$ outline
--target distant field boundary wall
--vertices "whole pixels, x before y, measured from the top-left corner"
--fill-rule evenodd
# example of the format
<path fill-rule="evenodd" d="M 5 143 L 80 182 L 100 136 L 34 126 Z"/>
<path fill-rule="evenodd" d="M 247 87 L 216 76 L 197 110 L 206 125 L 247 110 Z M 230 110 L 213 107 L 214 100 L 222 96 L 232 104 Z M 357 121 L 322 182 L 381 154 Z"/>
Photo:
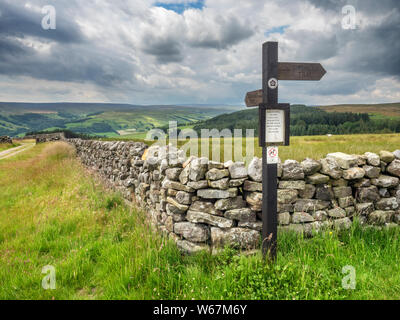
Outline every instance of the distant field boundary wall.
<path fill-rule="evenodd" d="M 60 132 L 58 133 L 41 134 L 31 135 L 26 136 L 22 139 L 35 139 L 36 141 L 36 143 L 42 143 L 54 141 L 65 140 L 66 138 L 64 132 Z"/>
<path fill-rule="evenodd" d="M 8 144 L 12 144 L 12 139 L 8 136 L 0 136 L 0 143 Z"/>
<path fill-rule="evenodd" d="M 261 229 L 262 180 L 261 159 L 254 158 L 247 168 L 243 163 L 230 161 L 226 163 L 212 162 L 205 158 L 185 157 L 182 151 L 169 146 L 160 147 L 155 145 L 149 148 L 146 144 L 139 142 L 109 142 L 75 139 L 66 140 L 74 145 L 83 164 L 99 173 L 128 200 L 134 202 L 149 214 L 153 223 L 164 233 L 174 240 L 182 251 L 189 253 L 205 250 L 216 252 L 227 244 L 245 250 L 259 248 Z M 400 149 L 393 152 L 383 151 L 378 154 L 350 155 L 339 153 L 328 154 L 324 159 L 318 160 L 306 159 L 300 163 L 294 160 L 287 160 L 278 166 L 278 219 L 281 229 L 292 230 L 308 235 L 326 228 L 348 229 L 356 216 L 362 224 L 382 227 L 400 225 Z"/>

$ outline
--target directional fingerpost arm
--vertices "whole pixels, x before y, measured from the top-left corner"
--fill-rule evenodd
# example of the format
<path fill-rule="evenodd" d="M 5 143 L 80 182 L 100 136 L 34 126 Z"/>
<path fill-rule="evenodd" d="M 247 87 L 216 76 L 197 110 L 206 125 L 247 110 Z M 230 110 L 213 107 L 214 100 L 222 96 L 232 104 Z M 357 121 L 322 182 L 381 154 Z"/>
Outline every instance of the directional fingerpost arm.
<path fill-rule="evenodd" d="M 311 81 L 319 81 L 326 73 L 326 71 L 320 63 L 307 63 L 285 62 L 278 62 L 278 71 L 277 78 L 278 80 Z M 247 107 L 253 107 L 257 106 L 262 102 L 263 90 L 250 91 L 246 95 L 245 102 Z"/>

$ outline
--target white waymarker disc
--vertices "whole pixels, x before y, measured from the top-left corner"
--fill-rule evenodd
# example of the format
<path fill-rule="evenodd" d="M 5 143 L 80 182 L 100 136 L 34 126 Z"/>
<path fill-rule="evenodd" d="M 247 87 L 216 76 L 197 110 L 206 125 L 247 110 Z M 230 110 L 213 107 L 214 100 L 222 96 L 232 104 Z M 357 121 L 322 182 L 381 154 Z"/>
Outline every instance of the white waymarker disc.
<path fill-rule="evenodd" d="M 278 80 L 274 78 L 272 78 L 268 80 L 268 87 L 271 89 L 276 89 L 278 86 Z"/>

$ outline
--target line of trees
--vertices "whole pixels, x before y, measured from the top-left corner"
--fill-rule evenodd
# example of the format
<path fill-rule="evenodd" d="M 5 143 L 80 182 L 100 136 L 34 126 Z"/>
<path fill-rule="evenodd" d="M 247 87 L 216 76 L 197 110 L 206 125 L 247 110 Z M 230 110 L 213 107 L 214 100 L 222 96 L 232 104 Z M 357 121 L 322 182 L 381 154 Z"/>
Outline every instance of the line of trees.
<path fill-rule="evenodd" d="M 376 133 L 400 133 L 400 119 L 372 119 L 368 114 L 364 113 L 337 112 L 329 113 L 321 109 L 299 105 L 291 106 L 291 119 L 290 123 L 292 136 L 339 134 Z M 197 123 L 193 128 L 198 132 L 202 129 L 211 129 L 215 128 L 221 130 L 226 128 L 231 129 L 254 129 L 258 134 L 258 109 L 251 109 L 228 114 L 221 115 L 211 119 Z"/>

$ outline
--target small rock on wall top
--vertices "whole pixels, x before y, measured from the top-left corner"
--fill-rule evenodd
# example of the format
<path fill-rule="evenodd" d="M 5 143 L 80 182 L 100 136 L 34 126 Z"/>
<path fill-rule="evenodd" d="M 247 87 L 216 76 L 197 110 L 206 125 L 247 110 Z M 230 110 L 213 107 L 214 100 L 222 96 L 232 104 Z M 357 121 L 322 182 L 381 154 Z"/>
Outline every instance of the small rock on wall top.
<path fill-rule="evenodd" d="M 283 169 L 282 175 L 282 179 L 285 180 L 299 180 L 304 179 L 304 172 L 302 166 L 297 161 L 293 160 L 286 160 L 282 165 L 282 171 Z"/>
<path fill-rule="evenodd" d="M 390 163 L 390 164 L 386 169 L 386 171 L 392 175 L 399 177 L 400 177 L 400 160 L 395 160 Z"/>
<path fill-rule="evenodd" d="M 391 152 L 387 151 L 380 151 L 379 154 L 379 156 L 381 160 L 382 161 L 386 163 L 390 163 L 391 162 L 395 159 L 395 155 Z"/>
<path fill-rule="evenodd" d="M 321 168 L 321 163 L 318 161 L 308 158 L 301 162 L 301 165 L 303 169 L 305 175 L 312 175 L 318 172 Z"/>
<path fill-rule="evenodd" d="M 357 166 L 358 162 L 358 157 L 354 155 L 349 155 L 341 152 L 337 152 L 335 153 L 331 153 L 326 156 L 328 158 L 333 158 L 338 164 L 342 169 L 348 169 L 352 167 Z"/>
<path fill-rule="evenodd" d="M 254 157 L 250 163 L 248 167 L 248 174 L 251 180 L 258 182 L 262 182 L 262 159 L 255 157 Z"/>
<path fill-rule="evenodd" d="M 247 171 L 247 170 L 243 162 L 236 162 L 229 166 L 229 170 L 231 178 L 234 179 L 246 178 L 248 174 Z"/>

